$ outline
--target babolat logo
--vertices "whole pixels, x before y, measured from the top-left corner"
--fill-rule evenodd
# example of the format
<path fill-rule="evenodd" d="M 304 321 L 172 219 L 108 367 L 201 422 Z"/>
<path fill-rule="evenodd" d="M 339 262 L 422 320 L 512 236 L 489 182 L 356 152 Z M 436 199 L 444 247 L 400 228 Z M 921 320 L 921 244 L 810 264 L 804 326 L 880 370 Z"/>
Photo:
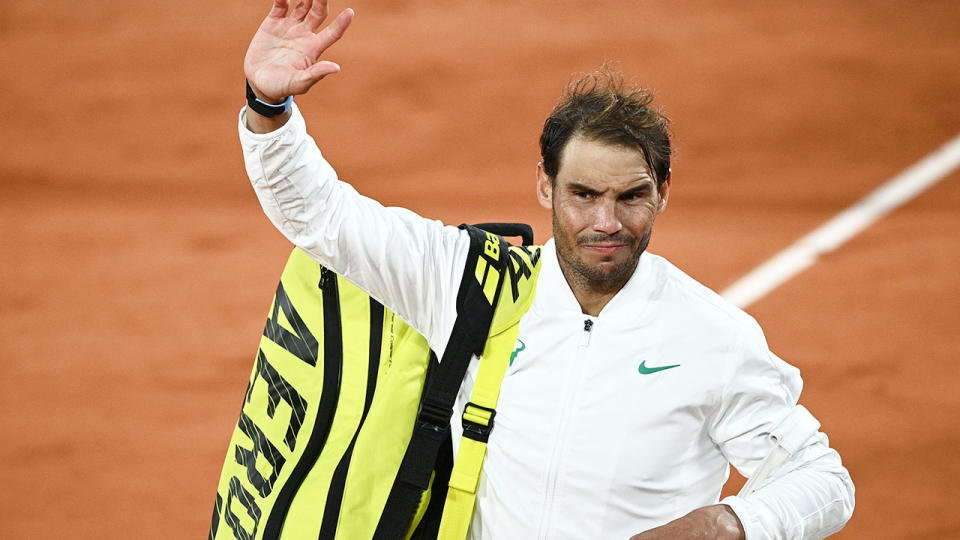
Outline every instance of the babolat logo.
<path fill-rule="evenodd" d="M 293 454 L 309 405 L 307 401 L 277 369 L 276 365 L 303 363 L 312 367 L 316 367 L 319 352 L 318 341 L 292 303 L 281 282 L 276 291 L 271 314 L 267 321 L 239 419 L 224 468 L 225 474 L 233 473 L 225 486 L 221 485 L 217 493 L 209 538 L 216 538 L 221 519 L 230 528 L 235 539 L 255 538 L 263 513 L 260 503 L 272 493 L 281 470 L 287 461 L 282 454 Z M 286 429 L 277 431 L 275 420 L 282 420 L 280 403 L 289 413 Z M 267 432 L 276 436 L 282 433 L 282 440 L 271 440 Z M 265 430 L 260 422 L 269 424 L 272 429 Z M 230 463 L 231 454 L 236 465 Z"/>
<path fill-rule="evenodd" d="M 501 277 L 499 272 L 495 271 L 491 272 L 492 267 L 498 263 L 500 256 L 500 240 L 498 236 L 489 232 L 485 232 L 486 236 L 483 248 L 483 252 L 479 255 L 475 272 L 475 277 L 483 290 L 488 302 L 492 305 L 494 301 L 494 297 Z"/>
<path fill-rule="evenodd" d="M 510 257 L 509 263 L 507 266 L 512 301 L 516 302 L 519 297 L 521 279 L 525 280 L 531 277 L 534 269 L 539 261 L 541 252 L 540 248 L 533 248 L 525 246 L 512 246 L 508 253 Z"/>
<path fill-rule="evenodd" d="M 477 265 L 475 269 L 475 277 L 482 288 L 489 303 L 493 304 L 494 298 L 499 282 L 503 277 L 500 272 L 490 270 L 500 263 L 501 247 L 500 238 L 493 233 L 485 232 L 486 236 L 482 252 L 478 258 Z M 529 279 L 540 258 L 540 249 L 523 246 L 515 246 L 510 248 L 505 267 L 510 286 L 510 292 L 514 302 L 519 298 L 519 283 L 521 279 Z"/>

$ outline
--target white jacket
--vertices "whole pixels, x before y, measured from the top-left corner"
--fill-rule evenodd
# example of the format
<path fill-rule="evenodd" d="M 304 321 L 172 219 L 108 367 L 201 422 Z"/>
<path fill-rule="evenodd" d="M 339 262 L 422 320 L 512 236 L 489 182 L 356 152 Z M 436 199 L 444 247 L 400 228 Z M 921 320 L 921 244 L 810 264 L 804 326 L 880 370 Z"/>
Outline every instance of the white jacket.
<path fill-rule="evenodd" d="M 802 384 L 798 371 L 769 352 L 761 330 L 754 320 L 655 254 L 644 253 L 633 276 L 597 317 L 585 316 L 561 273 L 552 240 L 543 247 L 543 264 L 531 310 L 521 320 L 516 355 L 504 378 L 469 537 L 476 539 L 627 538 L 717 501 L 731 464 L 749 478 L 774 446 L 770 433 L 789 429 Z M 320 262 L 360 286 L 426 336 L 433 350 L 442 352 L 456 316 L 455 301 L 469 243 L 463 231 L 397 208 L 385 208 L 341 182 L 307 133 L 297 107 L 285 127 L 265 135 L 246 130 L 243 110 L 238 123 L 247 172 L 267 215 L 285 236 Z M 826 436 L 818 432 L 751 496 L 723 499 L 740 518 L 748 538 L 821 538 L 840 530 L 852 514 L 855 490 L 838 454 L 829 447 Z M 461 433 L 459 415 L 469 396 L 478 363 L 475 359 L 463 384 L 452 424 L 456 441 Z"/>

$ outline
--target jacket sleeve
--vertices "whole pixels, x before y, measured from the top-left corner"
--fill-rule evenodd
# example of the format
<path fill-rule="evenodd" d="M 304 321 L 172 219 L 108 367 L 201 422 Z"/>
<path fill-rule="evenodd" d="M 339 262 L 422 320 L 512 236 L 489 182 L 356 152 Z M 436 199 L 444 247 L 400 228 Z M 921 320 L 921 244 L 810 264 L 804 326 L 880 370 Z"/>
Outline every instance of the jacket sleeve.
<path fill-rule="evenodd" d="M 849 474 L 842 464 L 839 454 L 829 446 L 827 435 L 817 431 L 817 423 L 808 415 L 794 414 L 802 386 L 799 371 L 769 352 L 758 327 L 761 342 L 740 350 L 741 361 L 726 386 L 719 411 L 711 423 L 711 435 L 732 464 L 747 478 L 752 477 L 783 435 L 807 430 L 789 458 L 749 494 L 727 497 L 720 502 L 731 507 L 742 523 L 747 540 L 772 539 L 820 539 L 839 531 L 851 517 L 854 505 L 854 487 Z M 813 423 L 813 429 L 799 421 L 805 416 Z"/>
<path fill-rule="evenodd" d="M 256 134 L 246 129 L 245 108 L 240 111 L 238 128 L 247 173 L 265 213 L 282 234 L 317 261 L 352 282 L 389 308 L 426 337 L 434 350 L 443 351 L 456 315 L 456 298 L 470 242 L 466 231 L 423 218 L 405 209 L 384 207 L 376 201 L 361 195 L 350 185 L 341 181 L 306 131 L 304 118 L 294 103 L 292 117 L 283 127 L 271 133 Z"/>

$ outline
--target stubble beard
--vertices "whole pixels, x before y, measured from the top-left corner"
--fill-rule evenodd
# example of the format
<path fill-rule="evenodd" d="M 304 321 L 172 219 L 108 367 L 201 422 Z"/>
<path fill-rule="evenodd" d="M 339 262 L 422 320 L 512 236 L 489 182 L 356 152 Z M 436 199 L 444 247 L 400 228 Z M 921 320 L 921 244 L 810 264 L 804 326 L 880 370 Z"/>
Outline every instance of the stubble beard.
<path fill-rule="evenodd" d="M 557 252 L 562 272 L 566 278 L 578 287 L 599 292 L 608 292 L 618 290 L 629 280 L 637 266 L 641 255 L 646 249 L 649 243 L 652 231 L 652 227 L 646 230 L 636 248 L 629 259 L 611 268 L 605 269 L 587 264 L 574 252 L 574 245 L 588 244 L 594 242 L 611 240 L 633 246 L 636 238 L 628 233 L 620 233 L 610 236 L 588 236 L 572 239 L 568 238 L 564 230 L 558 222 L 555 210 L 553 216 L 553 228 Z"/>

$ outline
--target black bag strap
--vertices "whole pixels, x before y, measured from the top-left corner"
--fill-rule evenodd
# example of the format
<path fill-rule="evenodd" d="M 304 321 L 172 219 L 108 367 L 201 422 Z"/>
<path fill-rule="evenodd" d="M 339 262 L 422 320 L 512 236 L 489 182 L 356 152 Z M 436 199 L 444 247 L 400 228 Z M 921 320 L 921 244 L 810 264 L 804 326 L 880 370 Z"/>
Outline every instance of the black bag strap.
<path fill-rule="evenodd" d="M 374 535 L 375 540 L 401 539 L 411 524 L 422 496 L 428 488 L 443 443 L 450 441 L 450 421 L 455 401 L 471 358 L 482 354 L 499 296 L 502 290 L 507 266 L 509 245 L 500 235 L 490 234 L 479 228 L 464 224 L 459 227 L 466 230 L 470 238 L 470 245 L 457 300 L 457 315 L 450 338 L 435 373 L 425 388 L 413 433 Z"/>

